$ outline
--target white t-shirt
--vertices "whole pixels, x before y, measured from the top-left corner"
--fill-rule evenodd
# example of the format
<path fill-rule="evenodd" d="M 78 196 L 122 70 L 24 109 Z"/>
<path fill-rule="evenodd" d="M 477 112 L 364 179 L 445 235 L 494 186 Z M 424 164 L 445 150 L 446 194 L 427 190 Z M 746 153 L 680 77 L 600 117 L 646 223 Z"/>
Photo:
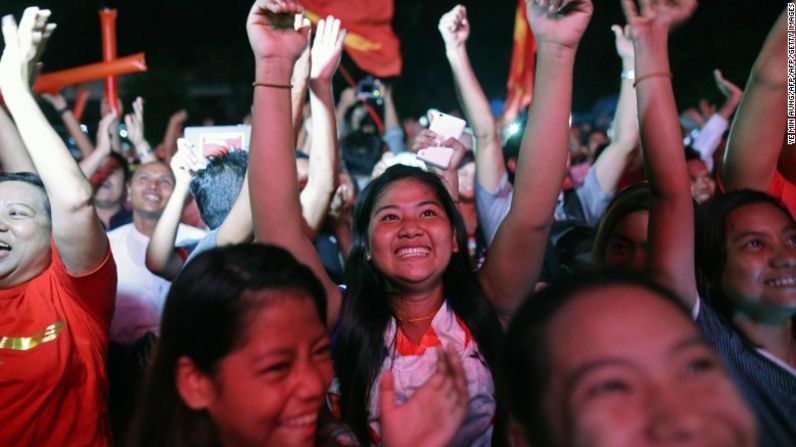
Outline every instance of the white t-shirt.
<path fill-rule="evenodd" d="M 152 273 L 146 268 L 145 259 L 149 237 L 135 229 L 134 222 L 117 228 L 107 233 L 112 253 L 117 265 L 118 278 L 115 313 L 111 325 L 110 338 L 111 342 L 127 345 L 132 345 L 148 332 L 159 334 L 159 325 L 165 299 L 164 291 L 169 287 L 170 283 Z M 186 239 L 185 234 L 194 233 L 201 230 L 181 223 L 178 228 L 177 241 Z"/>

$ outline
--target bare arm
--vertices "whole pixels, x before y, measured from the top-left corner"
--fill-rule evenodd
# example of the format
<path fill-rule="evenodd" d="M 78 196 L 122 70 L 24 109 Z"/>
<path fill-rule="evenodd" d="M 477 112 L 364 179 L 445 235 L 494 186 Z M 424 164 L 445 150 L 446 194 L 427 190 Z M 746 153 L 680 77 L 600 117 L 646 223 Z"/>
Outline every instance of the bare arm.
<path fill-rule="evenodd" d="M 164 150 L 167 161 L 170 161 L 171 156 L 177 151 L 177 140 L 182 136 L 183 126 L 188 117 L 186 110 L 180 110 L 171 115 L 162 141 L 160 145 Z"/>
<path fill-rule="evenodd" d="M 94 151 L 94 147 L 86 134 L 83 132 L 77 119 L 72 112 L 63 96 L 59 94 L 52 95 L 44 93 L 40 96 L 51 104 L 55 110 L 59 112 L 62 121 L 67 128 L 70 135 L 74 139 L 83 159 L 87 157 Z"/>
<path fill-rule="evenodd" d="M 22 138 L 19 133 L 15 124 L 2 107 L 0 107 L 0 163 L 5 172 L 36 172 L 34 165 L 27 151 Z"/>
<path fill-rule="evenodd" d="M 248 171 L 245 177 L 239 194 L 229 213 L 222 223 L 219 227 L 216 237 L 216 243 L 218 246 L 243 243 L 251 241 L 253 229 L 250 202 Z"/>
<path fill-rule="evenodd" d="M 773 26 L 753 67 L 736 117 L 731 129 L 728 145 L 722 170 L 722 179 L 728 190 L 745 188 L 766 191 L 773 177 L 783 142 L 786 125 L 786 80 L 787 66 L 786 11 L 783 11 Z"/>
<path fill-rule="evenodd" d="M 693 200 L 690 193 L 689 180 L 678 117 L 671 83 L 667 44 L 669 30 L 689 17 L 696 6 L 696 0 L 680 0 L 676 3 L 660 4 L 648 7 L 639 15 L 632 0 L 623 0 L 622 5 L 631 28 L 636 54 L 636 72 L 639 121 L 646 168 L 652 194 L 650 210 L 647 267 L 653 279 L 676 292 L 687 305 L 694 305 L 697 295 L 694 262 L 694 233 Z"/>
<path fill-rule="evenodd" d="M 190 191 L 190 183 L 193 177 L 193 173 L 202 168 L 206 165 L 206 160 L 194 151 L 192 146 L 185 139 L 179 139 L 178 144 L 178 150 L 172 158 L 170 164 L 175 177 L 175 187 L 157 223 L 147 246 L 145 261 L 148 270 L 166 280 L 173 280 L 181 272 L 183 265 L 183 260 L 175 250 L 175 244 L 176 236 L 186 199 Z"/>
<path fill-rule="evenodd" d="M 487 99 L 473 70 L 465 46 L 470 31 L 470 27 L 465 7 L 458 5 L 440 18 L 438 27 L 446 46 L 446 55 L 452 71 L 457 94 L 466 117 L 472 127 L 476 141 L 476 179 L 481 187 L 488 192 L 495 192 L 506 172 L 505 165 L 496 123 Z"/>
<path fill-rule="evenodd" d="M 310 100 L 313 127 L 310 153 L 308 182 L 300 195 L 302 214 L 312 232 L 311 239 L 322 225 L 337 184 L 337 132 L 331 86 L 331 81 L 340 59 L 345 32 L 340 32 L 340 21 L 331 17 L 319 21 L 311 51 Z"/>
<path fill-rule="evenodd" d="M 613 120 L 613 132 L 610 143 L 595 162 L 593 167 L 598 182 L 603 192 L 610 194 L 614 193 L 625 168 L 628 156 L 633 150 L 638 141 L 639 135 L 636 114 L 636 97 L 633 79 L 624 75 L 635 68 L 635 59 L 632 42 L 620 26 L 614 25 L 612 29 L 615 35 L 617 53 L 622 60 L 623 75 L 621 81 L 619 98 Z"/>
<path fill-rule="evenodd" d="M 50 126 L 35 100 L 28 84 L 27 64 L 35 51 L 36 39 L 49 16 L 49 11 L 27 8 L 18 28 L 10 16 L 4 18 L 2 28 L 6 45 L 0 64 L 0 88 L 36 168 L 47 191 L 52 213 L 52 235 L 66 269 L 73 274 L 85 273 L 98 266 L 108 253 L 108 242 L 93 206 L 93 190 L 58 135 Z"/>
<path fill-rule="evenodd" d="M 312 269 L 324 284 L 327 294 L 329 315 L 327 323 L 331 326 L 336 320 L 340 311 L 341 295 L 336 286 L 329 278 L 312 243 L 303 233 L 294 155 L 291 107 L 291 97 L 289 89 L 255 86 L 249 169 L 249 182 L 255 237 L 258 241 L 283 247 Z M 306 34 L 277 27 L 278 22 L 292 19 L 290 15 L 301 11 L 301 7 L 293 0 L 285 0 L 279 4 L 266 0 L 258 0 L 252 7 L 247 22 L 247 30 L 256 65 L 255 78 L 258 82 L 276 85 L 287 85 L 290 81 L 293 64 L 306 44 Z"/>
<path fill-rule="evenodd" d="M 307 44 L 303 52 L 294 65 L 291 80 L 292 87 L 291 92 L 291 97 L 293 125 L 295 136 L 293 141 L 298 141 L 298 136 L 301 124 L 303 123 L 304 111 L 308 88 L 308 81 L 310 73 L 310 53 L 311 39 L 309 35 Z M 309 26 L 308 19 L 303 19 L 302 26 Z"/>
<path fill-rule="evenodd" d="M 90 154 L 80 161 L 79 166 L 86 177 L 90 179 L 100 168 L 111 152 L 111 132 L 116 130 L 116 125 L 118 121 L 113 113 L 109 113 L 101 119 L 98 126 L 96 142 L 96 148 Z"/>
<path fill-rule="evenodd" d="M 593 8 L 590 1 L 577 1 L 565 2 L 565 7 L 561 9 L 562 1 L 553 1 L 551 7 L 533 2 L 528 2 L 528 17 L 538 42 L 537 64 L 533 99 L 519 157 L 513 198 L 510 210 L 497 232 L 484 266 L 479 272 L 479 280 L 486 295 L 504 317 L 509 316 L 532 290 L 541 268 L 548 234 L 566 168 L 573 72 L 575 55 L 579 41 L 588 24 Z"/>

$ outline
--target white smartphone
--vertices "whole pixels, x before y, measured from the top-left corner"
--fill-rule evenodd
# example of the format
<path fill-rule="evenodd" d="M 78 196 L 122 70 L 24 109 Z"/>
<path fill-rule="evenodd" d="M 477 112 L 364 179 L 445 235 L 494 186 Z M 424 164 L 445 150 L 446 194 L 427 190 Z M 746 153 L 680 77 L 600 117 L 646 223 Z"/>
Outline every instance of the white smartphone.
<path fill-rule="evenodd" d="M 466 126 L 466 122 L 461 119 L 438 111 L 430 112 L 429 118 L 431 122 L 429 129 L 437 134 L 443 141 L 453 137 L 459 141 Z M 417 154 L 417 158 L 426 163 L 441 169 L 448 169 L 454 151 L 451 147 L 437 146 L 420 149 Z"/>
<path fill-rule="evenodd" d="M 448 169 L 452 157 L 454 152 L 453 148 L 441 146 L 435 146 L 421 149 L 417 152 L 417 159 L 418 159 L 428 164 L 444 170 Z"/>
<path fill-rule="evenodd" d="M 437 111 L 431 112 L 429 129 L 439 135 L 443 139 L 454 138 L 460 141 L 463 132 L 466 126 L 466 122 L 459 118 Z"/>

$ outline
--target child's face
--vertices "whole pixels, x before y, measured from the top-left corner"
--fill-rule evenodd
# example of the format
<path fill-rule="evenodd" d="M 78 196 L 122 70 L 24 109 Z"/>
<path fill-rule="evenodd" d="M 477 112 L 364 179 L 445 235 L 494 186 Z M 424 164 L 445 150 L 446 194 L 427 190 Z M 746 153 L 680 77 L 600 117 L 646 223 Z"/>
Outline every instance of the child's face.
<path fill-rule="evenodd" d="M 329 339 L 325 327 L 318 317 L 312 300 L 302 292 L 287 289 L 258 291 L 255 299 L 264 300 L 264 306 L 252 313 L 243 344 L 219 362 L 217 371 L 213 378 L 215 395 L 206 409 L 213 421 L 224 445 L 281 446 L 314 446 L 319 409 L 323 406 L 325 393 L 331 382 L 332 370 Z"/>

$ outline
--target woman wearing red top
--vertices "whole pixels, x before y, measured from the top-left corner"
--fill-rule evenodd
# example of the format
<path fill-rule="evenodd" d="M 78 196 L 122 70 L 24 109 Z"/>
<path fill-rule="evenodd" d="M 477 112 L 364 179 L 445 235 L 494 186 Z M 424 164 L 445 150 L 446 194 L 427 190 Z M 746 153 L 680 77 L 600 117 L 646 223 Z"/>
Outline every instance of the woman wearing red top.
<path fill-rule="evenodd" d="M 35 67 L 37 52 L 56 25 L 46 25 L 50 12 L 32 7 L 26 9 L 18 28 L 12 17 L 4 17 L 2 24 L 5 47 L 0 64 L 0 90 L 19 131 L 19 142 L 1 148 L 3 165 L 7 171 L 30 171 L 3 175 L 0 179 L 0 390 L 0 437 L 4 446 L 57 445 L 103 446 L 109 444 L 110 432 L 107 417 L 107 380 L 104 364 L 109 325 L 113 312 L 116 277 L 115 266 L 109 252 L 107 240 L 92 204 L 92 189 L 59 137 L 48 124 L 30 90 L 30 67 Z M 5 128 L 2 133 L 16 135 L 16 129 Z"/>

